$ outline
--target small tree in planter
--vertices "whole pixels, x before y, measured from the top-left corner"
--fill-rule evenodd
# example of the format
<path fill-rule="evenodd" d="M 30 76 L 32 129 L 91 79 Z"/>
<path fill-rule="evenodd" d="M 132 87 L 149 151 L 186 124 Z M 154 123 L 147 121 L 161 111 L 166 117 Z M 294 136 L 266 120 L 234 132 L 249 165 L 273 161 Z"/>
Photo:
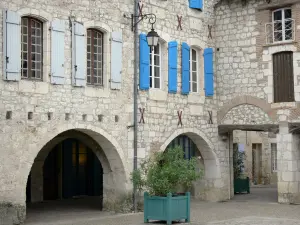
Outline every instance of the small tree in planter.
<path fill-rule="evenodd" d="M 148 222 L 150 220 L 163 220 L 170 224 L 174 221 L 183 219 L 188 222 L 190 221 L 190 192 L 182 193 L 177 193 L 178 189 L 183 187 L 187 190 L 192 186 L 193 182 L 201 177 L 202 171 L 196 169 L 196 158 L 194 157 L 189 160 L 185 160 L 183 151 L 181 147 L 177 146 L 176 147 L 167 149 L 165 152 L 160 152 L 156 153 L 151 157 L 142 162 L 139 169 L 135 170 L 131 175 L 132 182 L 139 191 L 148 191 L 144 193 L 144 222 Z"/>

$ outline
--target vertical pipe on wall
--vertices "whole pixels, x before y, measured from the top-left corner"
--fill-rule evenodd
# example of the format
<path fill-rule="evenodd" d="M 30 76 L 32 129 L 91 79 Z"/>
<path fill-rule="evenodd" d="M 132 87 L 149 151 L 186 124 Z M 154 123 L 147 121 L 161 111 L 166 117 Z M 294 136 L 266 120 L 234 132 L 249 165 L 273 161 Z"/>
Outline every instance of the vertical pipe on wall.
<path fill-rule="evenodd" d="M 133 162 L 134 166 L 133 170 L 137 170 L 137 134 L 138 130 L 137 121 L 137 97 L 138 91 L 137 82 L 138 74 L 137 76 L 138 68 L 138 23 L 137 25 L 138 17 L 138 0 L 134 0 L 134 13 L 133 15 L 135 27 L 134 28 L 134 88 L 133 96 L 134 98 L 134 147 L 134 160 Z M 133 191 L 133 198 L 134 212 L 137 212 L 137 191 L 135 186 L 134 184 Z"/>
<path fill-rule="evenodd" d="M 229 147 L 228 145 L 229 150 L 228 148 L 229 154 L 229 174 L 230 178 L 229 183 L 229 199 L 231 199 L 231 195 L 232 181 L 232 168 L 231 163 L 233 159 L 231 159 L 230 142 L 231 136 L 229 131 L 228 134 L 228 143 Z"/>

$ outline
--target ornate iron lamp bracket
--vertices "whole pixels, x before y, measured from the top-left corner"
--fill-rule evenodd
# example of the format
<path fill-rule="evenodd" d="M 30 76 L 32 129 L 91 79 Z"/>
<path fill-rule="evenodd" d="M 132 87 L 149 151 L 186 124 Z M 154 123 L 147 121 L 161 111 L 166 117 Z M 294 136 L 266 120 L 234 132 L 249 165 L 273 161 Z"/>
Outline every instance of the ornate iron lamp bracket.
<path fill-rule="evenodd" d="M 145 19 L 149 19 L 149 22 L 152 26 L 152 30 L 153 28 L 154 23 L 155 25 L 156 19 L 156 15 L 152 13 L 148 14 L 145 14 L 137 16 L 133 16 L 135 15 L 131 14 L 132 27 L 132 31 L 134 31 L 134 29 L 138 23 Z M 135 24 L 134 22 L 134 18 L 138 18 L 141 17 Z"/>

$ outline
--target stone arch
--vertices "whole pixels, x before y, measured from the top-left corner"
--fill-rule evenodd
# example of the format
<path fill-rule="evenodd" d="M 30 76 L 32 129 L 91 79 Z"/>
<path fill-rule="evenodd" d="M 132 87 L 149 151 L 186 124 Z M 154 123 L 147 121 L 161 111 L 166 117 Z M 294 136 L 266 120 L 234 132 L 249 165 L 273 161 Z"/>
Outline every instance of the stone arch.
<path fill-rule="evenodd" d="M 236 97 L 229 101 L 225 103 L 223 107 L 217 112 L 217 119 L 219 124 L 223 123 L 225 118 L 233 109 L 243 105 L 249 106 L 258 111 L 260 111 L 261 115 L 265 114 L 266 115 L 265 119 L 268 123 L 270 122 L 272 123 L 276 121 L 276 112 L 271 108 L 271 104 L 268 103 L 263 99 L 251 96 L 245 95 L 244 96 L 240 96 Z"/>
<path fill-rule="evenodd" d="M 212 178 L 215 179 L 221 178 L 220 167 L 219 161 L 214 149 L 214 145 L 212 143 L 206 136 L 203 132 L 195 128 L 180 128 L 182 129 L 178 129 L 171 134 L 164 142 L 162 146 L 160 147 L 160 151 L 164 151 L 167 147 L 172 141 L 173 140 L 180 135 L 185 135 L 189 137 L 196 145 L 200 152 L 204 160 L 205 172 L 205 178 L 210 179 Z"/>
<path fill-rule="evenodd" d="M 104 153 L 105 158 L 97 156 L 102 162 L 110 164 L 106 168 L 107 173 L 112 173 L 111 188 L 112 195 L 118 193 L 122 194 L 127 191 L 127 183 L 129 173 L 125 159 L 125 156 L 120 145 L 118 143 L 112 136 L 102 129 L 98 127 L 90 125 L 80 124 L 64 124 L 59 126 L 49 128 L 47 133 L 46 131 L 43 136 L 39 136 L 37 130 L 34 131 L 38 134 L 28 139 L 28 143 L 33 143 L 28 145 L 28 148 L 24 152 L 24 158 L 29 159 L 26 161 L 22 161 L 20 167 L 22 169 L 20 172 L 20 190 L 23 194 L 22 195 L 23 202 L 25 202 L 26 195 L 24 190 L 26 190 L 27 179 L 30 172 L 35 159 L 38 157 L 47 157 L 44 155 L 42 156 L 38 154 L 48 143 L 60 134 L 70 130 L 75 130 L 89 136 L 92 139 L 99 145 Z"/>

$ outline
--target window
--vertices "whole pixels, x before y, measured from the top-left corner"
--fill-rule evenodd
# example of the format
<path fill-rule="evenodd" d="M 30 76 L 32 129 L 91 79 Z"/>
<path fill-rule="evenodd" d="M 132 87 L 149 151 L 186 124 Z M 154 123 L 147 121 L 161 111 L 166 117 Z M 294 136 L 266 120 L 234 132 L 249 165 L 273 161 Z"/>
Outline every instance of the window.
<path fill-rule="evenodd" d="M 195 49 L 191 49 L 190 54 L 191 52 L 190 59 L 190 88 L 191 92 L 198 92 L 198 80 L 199 74 L 198 76 L 199 68 L 199 60 L 198 53 Z"/>
<path fill-rule="evenodd" d="M 268 38 L 268 42 L 273 43 L 279 42 L 290 41 L 294 40 L 294 26 L 295 24 L 293 19 L 292 18 L 292 10 L 289 8 L 285 8 L 283 9 L 279 9 L 272 12 L 272 23 L 267 24 L 268 32 Z"/>
<path fill-rule="evenodd" d="M 152 48 L 150 48 L 150 88 L 158 88 L 158 90 L 161 86 L 161 47 L 159 43 L 156 47 Z"/>
<path fill-rule="evenodd" d="M 293 52 L 287 51 L 283 52 L 281 52 L 273 54 L 273 78 L 274 98 L 274 102 L 293 102 L 294 100 L 294 82 L 293 61 Z"/>
<path fill-rule="evenodd" d="M 88 84 L 99 85 L 103 85 L 103 34 L 100 32 L 94 29 L 88 29 L 87 32 L 87 82 Z"/>
<path fill-rule="evenodd" d="M 271 158 L 272 162 L 271 160 L 272 168 L 272 172 L 276 172 L 277 170 L 277 143 L 271 143 Z"/>
<path fill-rule="evenodd" d="M 42 64 L 43 42 L 43 26 L 42 22 L 36 19 L 29 17 L 23 17 L 21 21 L 21 44 L 22 42 L 21 49 L 21 54 L 22 78 L 29 79 L 42 80 L 42 68 L 43 62 Z"/>
<path fill-rule="evenodd" d="M 168 148 L 178 146 L 179 146 L 183 149 L 184 153 L 185 160 L 186 159 L 190 159 L 196 155 L 196 150 L 197 148 L 193 141 L 188 137 L 184 135 L 181 135 L 177 137 L 168 145 L 167 149 Z"/>

